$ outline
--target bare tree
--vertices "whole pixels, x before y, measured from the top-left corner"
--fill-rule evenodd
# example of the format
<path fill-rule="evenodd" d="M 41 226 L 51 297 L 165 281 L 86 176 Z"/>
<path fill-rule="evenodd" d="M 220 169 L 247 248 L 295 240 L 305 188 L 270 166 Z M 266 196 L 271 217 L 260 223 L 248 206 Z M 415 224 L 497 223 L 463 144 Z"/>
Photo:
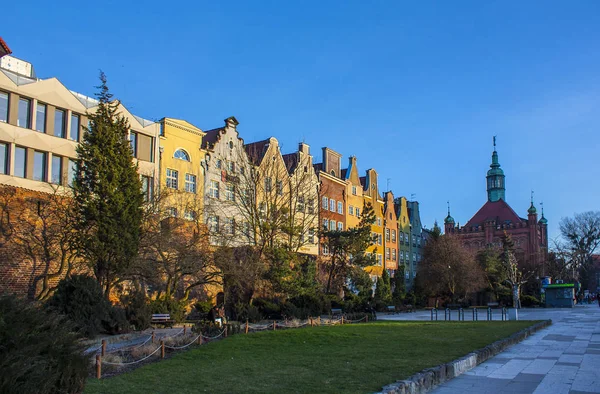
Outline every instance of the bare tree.
<path fill-rule="evenodd" d="M 586 273 L 592 265 L 592 256 L 600 244 L 600 211 L 590 211 L 576 214 L 572 217 L 562 218 L 559 225 L 564 242 L 562 248 L 568 252 L 568 259 L 574 269 L 574 273 Z"/>
<path fill-rule="evenodd" d="M 533 276 L 534 272 L 533 270 L 525 270 L 520 267 L 514 252 L 514 244 L 509 234 L 505 232 L 503 239 L 503 252 L 501 256 L 501 260 L 505 277 L 504 282 L 510 286 L 512 294 L 514 308 L 520 308 L 520 298 L 521 286 L 527 282 L 529 278 Z"/>

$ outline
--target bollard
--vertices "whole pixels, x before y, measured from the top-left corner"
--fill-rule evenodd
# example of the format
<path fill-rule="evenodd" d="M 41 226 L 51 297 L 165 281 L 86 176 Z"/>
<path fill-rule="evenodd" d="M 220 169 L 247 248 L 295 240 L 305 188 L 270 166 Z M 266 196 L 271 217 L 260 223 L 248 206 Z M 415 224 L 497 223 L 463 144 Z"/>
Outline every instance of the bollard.
<path fill-rule="evenodd" d="M 245 334 L 248 334 L 249 328 L 249 322 L 247 318 L 245 329 Z"/>
<path fill-rule="evenodd" d="M 489 321 L 493 320 L 492 317 L 493 317 L 492 315 L 492 311 L 491 307 L 488 307 L 487 312 L 487 320 Z"/>
<path fill-rule="evenodd" d="M 341 321 L 342 326 L 344 323 L 344 317 L 342 314 Z"/>
<path fill-rule="evenodd" d="M 501 316 L 502 321 L 508 320 L 507 317 L 507 310 L 504 306 L 502 309 L 502 318 Z"/>
<path fill-rule="evenodd" d="M 164 340 L 162 340 L 160 341 L 161 351 L 161 358 L 164 359 L 165 357 L 165 347 Z"/>
<path fill-rule="evenodd" d="M 155 333 L 156 332 L 152 331 L 151 336 L 152 340 L 151 338 L 151 343 L 155 343 Z"/>
<path fill-rule="evenodd" d="M 101 356 L 104 357 L 106 352 L 106 341 L 104 338 L 102 341 L 101 352 Z"/>
<path fill-rule="evenodd" d="M 96 355 L 96 377 L 97 379 L 101 379 L 101 357 L 100 355 Z"/>
<path fill-rule="evenodd" d="M 459 307 L 458 316 L 458 320 L 461 321 L 461 320 L 464 321 L 464 311 L 462 307 L 460 309 Z"/>
<path fill-rule="evenodd" d="M 273 329 L 275 332 L 276 328 L 276 322 L 274 319 L 273 324 Z"/>

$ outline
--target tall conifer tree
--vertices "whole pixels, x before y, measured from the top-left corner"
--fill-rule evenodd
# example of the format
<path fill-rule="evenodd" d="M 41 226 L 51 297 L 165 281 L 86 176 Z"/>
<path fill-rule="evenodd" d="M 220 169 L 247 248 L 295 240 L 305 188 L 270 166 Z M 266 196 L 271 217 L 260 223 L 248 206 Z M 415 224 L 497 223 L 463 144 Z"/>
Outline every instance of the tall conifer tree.
<path fill-rule="evenodd" d="M 129 125 L 125 118 L 117 113 L 119 101 L 111 101 L 112 96 L 109 92 L 105 75 L 101 71 L 99 91 L 96 95 L 99 101 L 96 113 L 89 114 L 90 126 L 77 149 L 78 159 L 73 187 L 76 220 L 78 233 L 77 242 L 78 251 L 90 265 L 107 298 L 112 287 L 127 269 L 138 252 L 142 214 L 143 195 L 141 191 L 141 182 L 137 172 L 137 165 L 133 163 L 133 155 L 128 138 Z"/>

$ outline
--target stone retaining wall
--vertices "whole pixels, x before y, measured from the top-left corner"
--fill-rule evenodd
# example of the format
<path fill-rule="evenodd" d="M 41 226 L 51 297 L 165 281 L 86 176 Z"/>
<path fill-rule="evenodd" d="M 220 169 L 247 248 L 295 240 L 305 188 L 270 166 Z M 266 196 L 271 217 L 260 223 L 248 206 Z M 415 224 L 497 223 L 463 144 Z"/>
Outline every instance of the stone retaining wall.
<path fill-rule="evenodd" d="M 520 342 L 539 330 L 547 327 L 551 324 L 551 320 L 546 320 L 535 324 L 512 335 L 510 337 L 499 340 L 483 348 L 477 350 L 463 357 L 450 362 L 426 369 L 404 380 L 385 386 L 379 394 L 420 394 L 428 392 L 437 386 L 471 369 L 508 348 L 509 347 Z"/>

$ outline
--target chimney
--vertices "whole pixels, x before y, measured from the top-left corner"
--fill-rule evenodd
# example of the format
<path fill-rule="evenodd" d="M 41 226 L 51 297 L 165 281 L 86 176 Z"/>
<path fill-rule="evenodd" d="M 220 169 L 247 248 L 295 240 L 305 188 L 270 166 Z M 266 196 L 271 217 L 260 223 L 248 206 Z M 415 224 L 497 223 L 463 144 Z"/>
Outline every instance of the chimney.
<path fill-rule="evenodd" d="M 303 153 L 307 155 L 310 155 L 310 147 L 306 143 L 302 142 L 298 144 L 300 145 L 299 146 L 298 151 Z"/>

